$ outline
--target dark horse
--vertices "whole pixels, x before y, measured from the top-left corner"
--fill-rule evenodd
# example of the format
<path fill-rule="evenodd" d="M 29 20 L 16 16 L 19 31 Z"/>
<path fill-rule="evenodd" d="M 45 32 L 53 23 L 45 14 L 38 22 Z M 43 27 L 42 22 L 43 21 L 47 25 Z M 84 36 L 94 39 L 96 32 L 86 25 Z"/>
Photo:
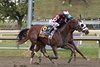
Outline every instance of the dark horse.
<path fill-rule="evenodd" d="M 76 19 L 71 19 L 73 20 L 70 20 L 66 23 L 68 24 L 62 25 L 62 27 L 60 29 L 56 31 L 52 38 L 53 39 L 48 39 L 48 37 L 41 37 L 39 36 L 41 28 L 44 26 L 42 25 L 34 25 L 29 29 L 25 29 L 21 31 L 18 35 L 18 38 L 17 45 L 21 44 L 25 42 L 29 39 L 31 41 L 32 45 L 31 52 L 32 50 L 31 57 L 32 58 L 33 58 L 35 53 L 34 51 L 36 51 L 36 52 L 40 50 L 41 49 L 44 55 L 51 60 L 53 59 L 57 59 L 58 58 L 57 49 L 58 47 L 62 48 L 67 49 L 69 48 L 72 52 L 71 51 L 71 56 L 68 62 L 70 62 L 73 56 L 74 53 L 74 57 L 76 57 L 75 50 L 85 59 L 87 59 L 78 49 L 75 45 L 73 41 L 73 32 L 76 30 L 80 32 L 82 32 L 86 34 L 90 33 L 89 32 L 87 28 L 81 21 Z M 53 56 L 51 57 L 45 54 L 46 51 L 41 48 L 44 48 L 46 44 L 50 45 L 51 46 L 55 56 Z M 36 49 L 34 49 L 34 47 L 36 44 Z"/>

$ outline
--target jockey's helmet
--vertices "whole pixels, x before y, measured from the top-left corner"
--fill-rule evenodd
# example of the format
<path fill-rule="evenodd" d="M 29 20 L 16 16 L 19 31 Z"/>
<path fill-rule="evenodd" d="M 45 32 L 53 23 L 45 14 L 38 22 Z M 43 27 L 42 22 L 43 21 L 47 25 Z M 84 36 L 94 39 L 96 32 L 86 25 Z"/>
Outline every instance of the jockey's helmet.
<path fill-rule="evenodd" d="M 69 13 L 69 11 L 65 10 L 63 12 L 64 15 L 68 15 Z"/>
<path fill-rule="evenodd" d="M 74 18 L 69 14 L 69 11 L 68 10 L 64 10 L 63 13 L 66 18 L 70 19 Z"/>

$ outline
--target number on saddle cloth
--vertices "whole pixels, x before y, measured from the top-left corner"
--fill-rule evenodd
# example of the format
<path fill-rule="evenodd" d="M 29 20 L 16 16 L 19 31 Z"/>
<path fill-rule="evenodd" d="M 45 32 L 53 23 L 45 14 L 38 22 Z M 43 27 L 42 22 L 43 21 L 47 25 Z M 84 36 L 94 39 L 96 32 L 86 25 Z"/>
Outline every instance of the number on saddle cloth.
<path fill-rule="evenodd" d="M 42 27 L 40 31 L 40 35 L 44 35 L 53 27 L 50 25 L 46 26 L 46 25 Z"/>

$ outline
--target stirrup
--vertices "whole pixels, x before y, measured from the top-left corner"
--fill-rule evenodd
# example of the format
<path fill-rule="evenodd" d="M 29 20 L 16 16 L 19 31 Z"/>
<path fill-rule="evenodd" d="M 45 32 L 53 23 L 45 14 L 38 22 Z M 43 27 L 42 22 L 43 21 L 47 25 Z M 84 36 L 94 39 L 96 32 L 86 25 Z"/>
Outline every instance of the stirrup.
<path fill-rule="evenodd" d="M 45 32 L 45 35 L 49 36 L 51 33 L 49 32 Z"/>
<path fill-rule="evenodd" d="M 52 39 L 52 36 L 50 35 L 47 37 L 50 39 Z"/>
<path fill-rule="evenodd" d="M 53 36 L 55 32 L 55 31 L 56 30 L 52 31 L 48 37 L 50 39 L 52 39 Z"/>
<path fill-rule="evenodd" d="M 46 36 L 52 35 L 49 33 L 45 33 Z"/>

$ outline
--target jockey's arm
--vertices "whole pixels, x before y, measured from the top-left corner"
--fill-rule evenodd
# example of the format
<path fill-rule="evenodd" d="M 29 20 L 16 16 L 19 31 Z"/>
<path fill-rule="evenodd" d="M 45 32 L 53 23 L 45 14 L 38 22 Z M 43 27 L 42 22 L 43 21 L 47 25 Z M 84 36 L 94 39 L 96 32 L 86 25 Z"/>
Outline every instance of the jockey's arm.
<path fill-rule="evenodd" d="M 53 19 L 52 17 L 52 21 L 55 22 L 59 19 L 59 15 L 56 15 Z"/>
<path fill-rule="evenodd" d="M 71 19 L 73 19 L 73 16 L 69 14 L 67 18 L 70 20 Z"/>
<path fill-rule="evenodd" d="M 58 25 L 59 27 L 59 23 L 56 21 L 59 19 L 59 15 L 57 15 L 52 19 L 53 23 L 53 26 L 57 27 Z"/>

